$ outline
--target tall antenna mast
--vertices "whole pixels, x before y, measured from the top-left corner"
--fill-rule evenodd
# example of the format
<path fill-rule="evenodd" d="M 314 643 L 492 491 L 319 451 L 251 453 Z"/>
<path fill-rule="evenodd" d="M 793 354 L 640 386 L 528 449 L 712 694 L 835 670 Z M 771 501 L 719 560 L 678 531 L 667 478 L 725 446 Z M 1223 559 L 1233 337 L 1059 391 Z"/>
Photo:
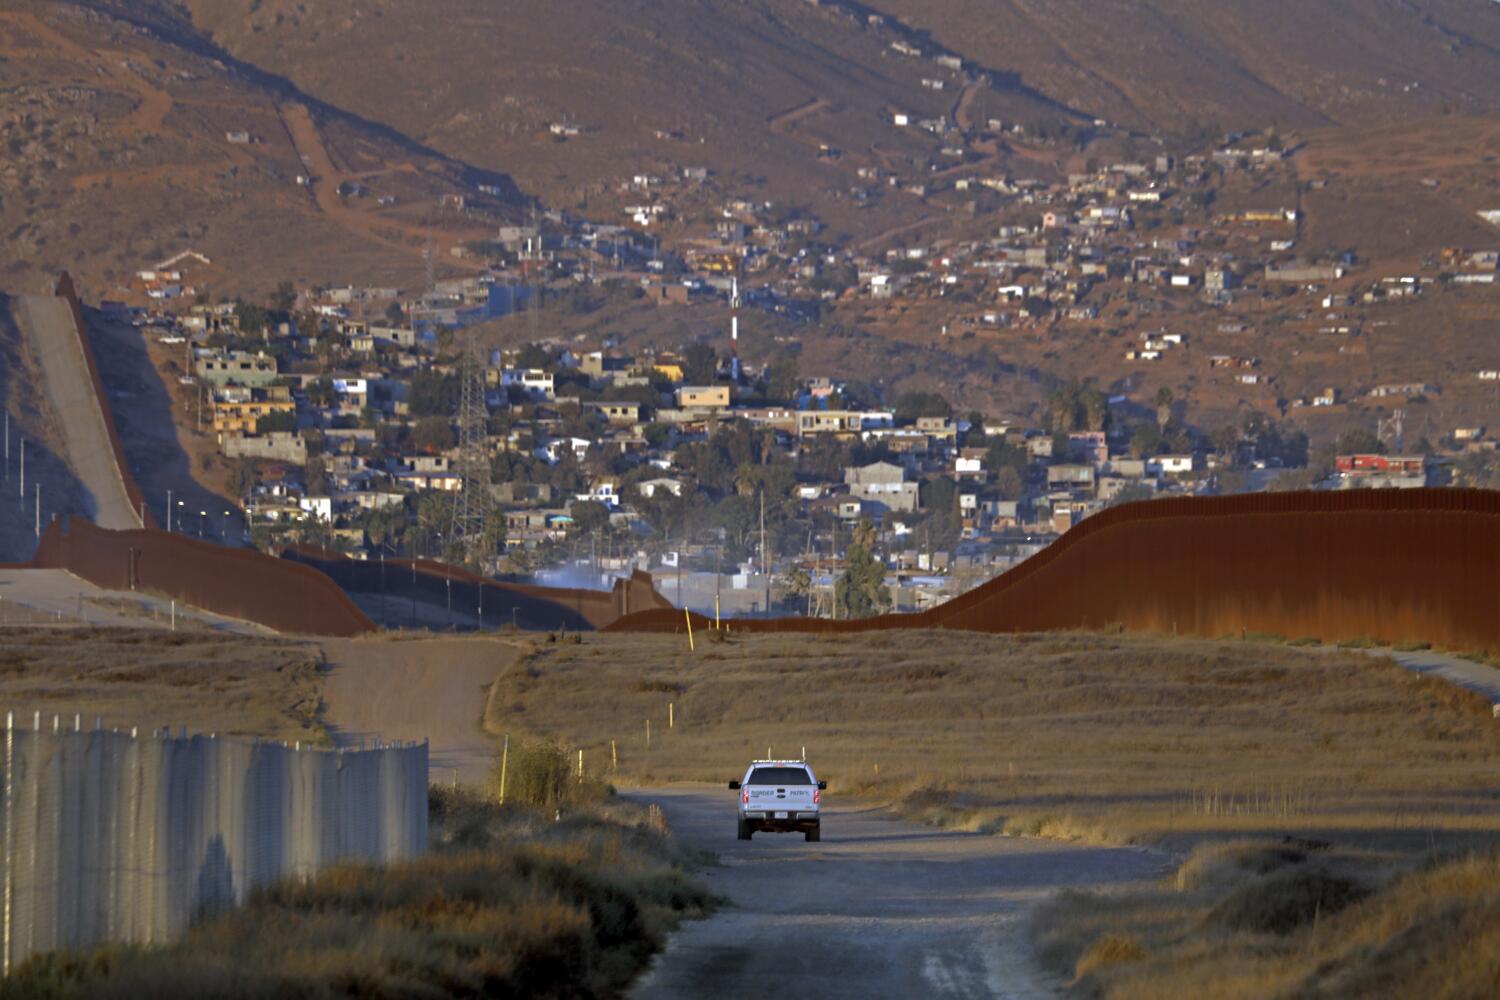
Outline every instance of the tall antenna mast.
<path fill-rule="evenodd" d="M 481 565 L 484 557 L 493 553 L 484 551 L 484 538 L 493 506 L 490 488 L 491 466 L 488 451 L 488 410 L 485 401 L 485 377 L 476 342 L 472 337 L 465 350 L 461 364 L 459 405 L 457 415 L 459 442 L 457 469 L 461 484 L 453 498 L 449 540 L 462 546 L 465 563 L 472 565 Z"/>
<path fill-rule="evenodd" d="M 737 272 L 732 278 L 730 305 L 731 305 L 731 380 L 733 384 L 738 385 L 740 378 L 740 361 L 738 357 L 738 337 L 740 298 L 738 286 L 738 277 Z"/>

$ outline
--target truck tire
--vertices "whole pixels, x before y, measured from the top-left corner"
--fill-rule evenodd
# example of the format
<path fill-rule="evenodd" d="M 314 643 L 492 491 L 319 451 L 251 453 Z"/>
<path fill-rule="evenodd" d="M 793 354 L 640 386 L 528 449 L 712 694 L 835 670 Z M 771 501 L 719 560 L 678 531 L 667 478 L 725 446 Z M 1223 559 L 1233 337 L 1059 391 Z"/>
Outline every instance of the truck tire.
<path fill-rule="evenodd" d="M 737 839 L 743 841 L 748 841 L 752 839 L 753 830 L 748 822 L 741 818 L 738 823 Z"/>
<path fill-rule="evenodd" d="M 820 824 L 810 828 L 805 831 L 805 842 L 820 842 L 821 836 Z"/>

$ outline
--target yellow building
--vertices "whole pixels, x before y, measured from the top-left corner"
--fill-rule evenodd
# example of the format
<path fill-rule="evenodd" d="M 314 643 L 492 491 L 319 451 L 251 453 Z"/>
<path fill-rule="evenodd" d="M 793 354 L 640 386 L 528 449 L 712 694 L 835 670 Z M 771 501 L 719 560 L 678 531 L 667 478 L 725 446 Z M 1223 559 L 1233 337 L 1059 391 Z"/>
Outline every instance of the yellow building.
<path fill-rule="evenodd" d="M 681 387 L 677 389 L 677 403 L 681 409 L 721 409 L 730 407 L 730 388 L 726 384 L 717 386 Z"/>
<path fill-rule="evenodd" d="M 253 400 L 240 402 L 216 401 L 213 405 L 213 431 L 221 433 L 256 433 L 259 418 L 276 413 L 295 414 L 296 406 L 292 400 Z"/>

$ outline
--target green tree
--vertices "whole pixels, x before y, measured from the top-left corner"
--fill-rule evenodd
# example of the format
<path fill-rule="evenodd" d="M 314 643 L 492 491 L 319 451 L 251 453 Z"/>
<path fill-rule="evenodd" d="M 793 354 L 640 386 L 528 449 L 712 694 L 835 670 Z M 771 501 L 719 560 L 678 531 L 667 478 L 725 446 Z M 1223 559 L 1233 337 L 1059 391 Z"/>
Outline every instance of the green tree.
<path fill-rule="evenodd" d="M 527 369 L 544 369 L 551 368 L 555 363 L 555 357 L 548 349 L 537 343 L 528 343 L 520 349 L 516 362 L 517 367 Z"/>
<path fill-rule="evenodd" d="M 440 452 L 452 447 L 457 439 L 447 417 L 431 416 L 420 419 L 413 429 L 411 436 L 411 445 L 414 449 L 431 453 Z"/>
<path fill-rule="evenodd" d="M 295 413 L 287 411 L 277 411 L 257 418 L 256 425 L 256 434 L 266 434 L 276 432 L 288 432 L 295 431 L 297 425 Z"/>
<path fill-rule="evenodd" d="M 325 461 L 320 457 L 311 457 L 305 465 L 305 484 L 309 496 L 326 496 L 329 491 L 329 483 Z"/>
<path fill-rule="evenodd" d="M 786 404 L 793 402 L 801 390 L 802 384 L 795 359 L 788 358 L 773 363 L 766 371 L 766 395 L 773 401 Z"/>
<path fill-rule="evenodd" d="M 910 422 L 922 417 L 937 417 L 950 418 L 954 412 L 952 406 L 944 396 L 936 392 L 915 391 L 904 393 L 898 397 L 894 406 L 895 419 L 902 422 Z"/>
<path fill-rule="evenodd" d="M 249 495 L 258 481 L 258 471 L 253 460 L 242 458 L 236 460 L 230 467 L 228 486 L 233 498 L 240 499 Z M 256 428 L 259 429 L 259 421 Z"/>
<path fill-rule="evenodd" d="M 1024 482 L 1021 476 L 1013 467 L 1005 466 L 1000 469 L 996 476 L 996 487 L 1001 499 L 1014 501 L 1020 499 L 1024 491 Z"/>
<path fill-rule="evenodd" d="M 241 333 L 247 335 L 256 335 L 264 333 L 269 319 L 266 309 L 253 303 L 248 303 L 241 300 L 235 300 L 234 313 Z"/>
<path fill-rule="evenodd" d="M 1354 428 L 1341 433 L 1335 442 L 1335 448 L 1338 454 L 1382 454 L 1386 453 L 1386 447 L 1375 434 L 1364 428 Z"/>
<path fill-rule="evenodd" d="M 718 358 L 712 346 L 703 342 L 695 342 L 687 346 L 683 354 L 683 370 L 686 383 L 690 385 L 709 385 L 717 378 Z"/>
<path fill-rule="evenodd" d="M 410 383 L 409 402 L 411 413 L 416 417 L 437 416 L 450 416 L 456 411 L 460 389 L 458 377 L 424 370 L 414 375 Z"/>
<path fill-rule="evenodd" d="M 387 307 L 384 313 L 385 320 L 390 327 L 401 327 L 405 322 L 405 314 L 399 301 L 392 301 Z"/>
<path fill-rule="evenodd" d="M 297 291 L 295 285 L 289 280 L 284 280 L 279 283 L 270 300 L 271 309 L 282 315 L 289 315 L 294 308 L 297 300 Z"/>
<path fill-rule="evenodd" d="M 573 503 L 568 512 L 573 521 L 572 533 L 581 536 L 587 536 L 597 531 L 607 531 L 609 526 L 609 509 L 601 502 L 589 500 Z"/>
<path fill-rule="evenodd" d="M 890 595 L 884 584 L 885 567 L 874 555 L 875 527 L 867 520 L 861 520 L 855 530 L 853 539 L 847 550 L 846 559 L 847 569 L 835 585 L 835 599 L 841 618 L 866 618 L 883 613 L 890 609 Z"/>
<path fill-rule="evenodd" d="M 1161 431 L 1165 433 L 1166 429 L 1172 418 L 1174 395 L 1171 389 L 1163 385 L 1158 391 L 1155 398 L 1157 423 Z"/>

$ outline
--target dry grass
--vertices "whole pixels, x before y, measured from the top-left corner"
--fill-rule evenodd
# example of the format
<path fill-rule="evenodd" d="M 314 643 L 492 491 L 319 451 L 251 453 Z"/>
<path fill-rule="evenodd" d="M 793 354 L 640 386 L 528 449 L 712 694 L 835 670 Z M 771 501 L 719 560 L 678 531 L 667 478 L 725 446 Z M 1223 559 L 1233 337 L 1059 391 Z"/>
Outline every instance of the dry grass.
<path fill-rule="evenodd" d="M 163 726 L 207 732 L 320 742 L 328 737 L 317 717 L 321 686 L 321 651 L 307 642 L 183 630 L 175 633 L 157 629 L 12 627 L 0 631 L 0 701 L 21 725 L 31 725 L 38 712 L 49 726 L 55 714 L 71 725 L 77 715 L 87 727 L 98 717 L 106 727 L 154 729 Z"/>
<path fill-rule="evenodd" d="M 1088 994 L 1130 1000 L 1178 995 L 1216 998 L 1420 996 L 1488 997 L 1500 994 L 1500 857 L 1490 853 L 1441 860 L 1362 852 L 1318 843 L 1240 842 L 1202 846 L 1182 868 L 1174 884 L 1122 895 L 1069 893 L 1045 905 L 1038 920 L 1038 943 L 1045 962 L 1076 973 L 1075 987 Z M 1130 927 L 1129 949 L 1121 946 L 1121 927 Z"/>
<path fill-rule="evenodd" d="M 654 813 L 616 802 L 577 803 L 561 821 L 531 810 L 499 807 L 491 800 L 433 789 L 433 854 L 413 862 L 386 867 L 348 866 L 330 870 L 304 884 L 287 883 L 258 894 L 242 909 L 193 928 L 182 941 L 164 948 L 109 947 L 82 954 L 58 953 L 33 959 L 0 984 L 0 997 L 211 997 L 610 997 L 620 995 L 683 917 L 705 913 L 716 901 L 683 874 L 684 861 Z"/>
<path fill-rule="evenodd" d="M 929 822 L 967 829 L 1106 843 L 1150 843 L 1187 858 L 1172 878 L 1122 896 L 1065 895 L 1038 914 L 1037 933 L 1043 960 L 1086 993 L 1115 997 L 1321 995 L 1495 995 L 1500 989 L 1500 896 L 1494 859 L 1434 865 L 1431 859 L 1492 850 L 1500 830 L 1500 730 L 1484 698 L 1362 653 L 1300 649 L 1280 644 L 1077 634 L 1030 636 L 890 632 L 849 637 L 701 635 L 694 654 L 682 636 L 587 636 L 577 645 L 539 644 L 498 680 L 485 717 L 490 729 L 581 746 L 596 768 L 608 768 L 611 738 L 619 750 L 619 783 L 725 779 L 754 756 L 807 754 L 837 794 L 857 793 Z M 1470 946 L 1481 950 L 1472 963 L 1450 961 Z"/>
<path fill-rule="evenodd" d="M 687 650 L 685 637 L 586 635 L 578 645 L 540 644 L 500 677 L 486 713 L 487 728 L 582 747 L 591 772 L 609 767 L 611 739 L 617 743 L 620 783 L 724 780 L 753 756 L 808 754 L 838 790 L 891 801 L 911 816 L 967 829 L 1026 833 L 1104 843 L 1155 843 L 1186 851 L 1202 838 L 1292 833 L 1420 849 L 1485 844 L 1500 827 L 1500 807 L 1489 794 L 1500 782 L 1500 732 L 1483 698 L 1366 655 L 1302 650 L 1267 644 L 1098 635 L 994 636 L 950 632 L 890 633 L 845 637 L 734 635 Z M 653 745 L 644 745 L 648 717 Z"/>

